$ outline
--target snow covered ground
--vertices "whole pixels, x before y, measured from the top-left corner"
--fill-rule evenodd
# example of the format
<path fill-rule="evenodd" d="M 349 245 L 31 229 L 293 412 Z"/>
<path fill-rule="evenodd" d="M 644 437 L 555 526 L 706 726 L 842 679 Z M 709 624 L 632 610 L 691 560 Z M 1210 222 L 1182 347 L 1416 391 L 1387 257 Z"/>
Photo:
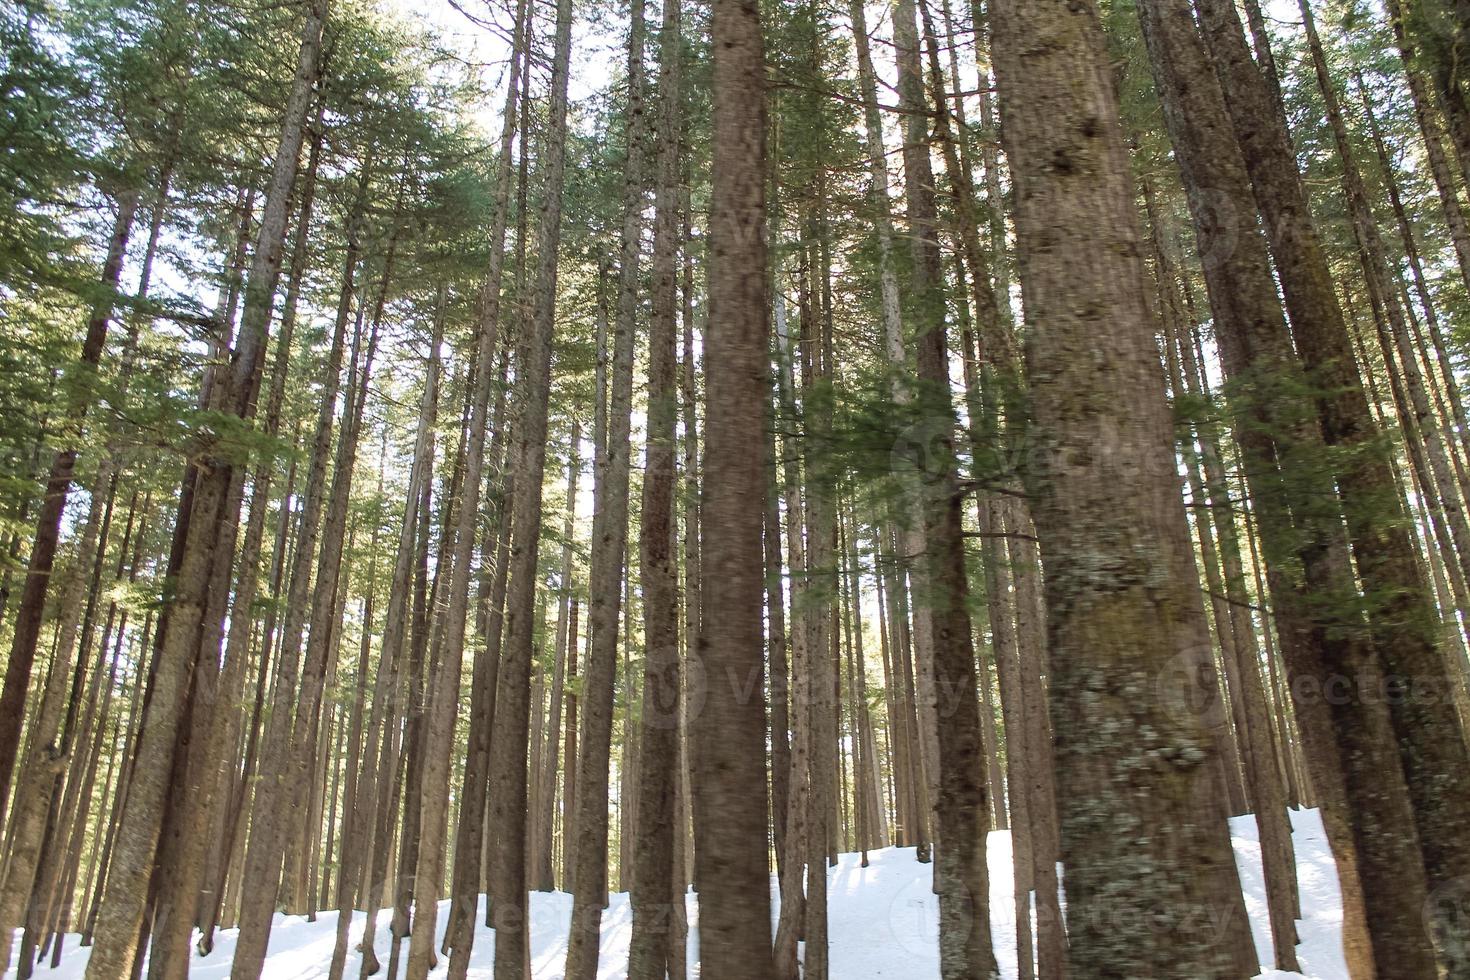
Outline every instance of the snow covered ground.
<path fill-rule="evenodd" d="M 891 848 L 870 853 L 870 867 L 862 868 L 856 855 L 845 855 L 830 874 L 831 975 L 839 980 L 890 978 L 925 980 L 938 977 L 937 902 L 931 891 L 932 864 L 917 864 L 912 849 Z M 1298 950 L 1304 976 L 1326 980 L 1347 980 L 1340 947 L 1341 909 L 1336 873 L 1317 812 L 1309 810 L 1292 812 L 1303 916 Z M 326 976 L 335 936 L 337 913 L 322 913 L 315 922 L 278 915 L 263 976 L 269 980 L 317 980 Z M 532 894 L 532 969 L 537 980 L 555 980 L 562 975 L 571 898 L 562 893 Z M 1016 977 L 1010 835 L 999 831 L 990 835 L 988 845 L 994 942 L 1004 976 Z M 1272 962 L 1258 839 L 1253 818 L 1243 817 L 1230 822 L 1236 857 L 1262 963 Z M 601 980 L 623 980 L 631 934 L 631 911 L 626 894 L 615 894 L 603 919 Z M 236 933 L 221 932 L 213 954 L 192 964 L 191 976 L 203 980 L 227 979 Z M 53 980 L 81 978 L 89 952 L 69 936 L 61 964 L 54 972 L 42 967 L 36 976 Z M 469 977 L 492 977 L 493 931 L 482 928 L 477 936 Z M 690 964 L 697 962 L 697 906 L 690 895 Z M 359 956 L 350 953 L 345 976 L 357 977 Z M 385 929 L 379 929 L 379 952 L 386 962 Z M 356 945 L 362 930 L 360 913 L 353 927 L 352 940 Z M 1285 978 L 1299 975 L 1268 970 L 1263 977 Z M 441 932 L 447 917 L 447 902 L 438 915 Z M 447 960 L 442 960 L 433 977 L 444 977 Z"/>

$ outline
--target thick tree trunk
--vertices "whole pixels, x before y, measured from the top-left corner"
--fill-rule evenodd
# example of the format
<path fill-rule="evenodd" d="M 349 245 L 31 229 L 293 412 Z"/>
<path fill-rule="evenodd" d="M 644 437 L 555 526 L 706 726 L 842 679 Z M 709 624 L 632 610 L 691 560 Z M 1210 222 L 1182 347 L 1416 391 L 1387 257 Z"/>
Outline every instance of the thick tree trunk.
<path fill-rule="evenodd" d="M 763 435 L 767 386 L 767 273 L 764 208 L 765 72 L 759 8 L 752 0 L 716 0 L 713 11 L 713 184 L 710 221 L 709 316 L 705 339 L 707 419 L 701 544 L 704 566 L 722 570 L 702 583 L 701 636 L 693 669 L 702 671 L 706 701 L 691 725 L 699 765 L 694 792 L 697 873 L 701 902 L 701 974 L 731 980 L 768 980 L 772 976 L 762 646 L 762 522 L 764 510 Z"/>
<path fill-rule="evenodd" d="M 1092 4 L 1001 2 L 992 7 L 995 55 L 1006 147 L 1017 191 L 1016 227 L 1026 317 L 1034 333 L 1027 352 L 1036 444 L 1027 466 L 1046 575 L 1053 722 L 1068 906 L 1069 972 L 1079 976 L 1118 974 L 1158 977 L 1235 977 L 1244 974 L 1226 928 L 1201 937 L 1199 922 L 1227 925 L 1241 899 L 1226 827 L 1212 799 L 1210 742 L 1198 718 L 1157 687 L 1156 680 L 1175 663 L 1193 666 L 1195 588 L 1185 577 L 1187 539 L 1162 380 L 1153 340 L 1156 325 L 1144 295 L 1123 138 L 1097 11 Z M 1117 849 L 1119 831 L 1138 837 L 1138 848 Z M 1145 797 L 1153 814 L 1146 829 L 1135 801 Z M 1111 393 L 1127 389 L 1136 395 L 1121 403 Z"/>

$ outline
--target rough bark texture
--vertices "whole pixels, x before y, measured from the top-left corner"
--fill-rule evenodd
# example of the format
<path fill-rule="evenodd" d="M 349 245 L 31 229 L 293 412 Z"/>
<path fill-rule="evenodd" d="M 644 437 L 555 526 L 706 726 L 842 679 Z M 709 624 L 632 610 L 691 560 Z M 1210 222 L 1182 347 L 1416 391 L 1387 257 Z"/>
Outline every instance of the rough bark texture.
<path fill-rule="evenodd" d="M 714 157 L 709 270 L 709 319 L 705 339 L 706 370 L 705 491 L 702 512 L 703 565 L 722 570 L 702 583 L 701 636 L 696 653 L 705 693 L 703 709 L 690 722 L 697 753 L 694 795 L 697 873 L 701 902 L 701 974 L 731 980 L 767 980 L 772 976 L 762 646 L 762 523 L 765 487 L 762 469 L 767 381 L 766 249 L 764 204 L 765 72 L 759 6 L 752 0 L 716 0 L 713 10 Z"/>
<path fill-rule="evenodd" d="M 1033 445 L 1026 462 L 1046 575 L 1062 850 L 1067 872 L 1069 971 L 1075 976 L 1232 977 L 1242 974 L 1225 930 L 1239 887 L 1225 825 L 1209 800 L 1210 746 L 1198 719 L 1158 684 L 1173 663 L 1189 656 L 1195 637 L 1188 606 L 1198 601 L 1181 570 L 1188 562 L 1163 379 L 1153 342 L 1156 323 L 1145 299 L 1126 157 L 1100 25 L 1094 5 L 1006 0 L 992 7 L 994 48 L 1006 147 L 1015 181 L 1017 243 L 1029 338 L 1026 357 L 1033 399 Z M 1137 393 L 1124 403 L 1114 397 L 1120 389 Z M 1120 832 L 1134 843 L 1120 849 Z"/>
<path fill-rule="evenodd" d="M 677 184 L 679 176 L 680 34 L 680 0 L 665 0 L 661 33 L 657 180 L 655 195 L 652 316 L 649 333 L 648 419 L 640 529 L 640 569 L 643 597 L 645 653 L 640 749 L 639 817 L 634 856 L 632 899 L 634 913 L 628 972 L 629 980 L 665 980 L 674 932 L 673 926 L 683 911 L 683 882 L 674 880 L 676 790 L 681 689 L 677 555 L 674 546 L 674 504 L 677 407 Z"/>
<path fill-rule="evenodd" d="M 1451 665 L 1437 643 L 1432 595 L 1419 567 L 1402 500 L 1397 491 L 1388 450 L 1368 407 L 1346 324 L 1309 211 L 1284 120 L 1271 108 L 1261 75 L 1250 58 L 1236 10 L 1223 0 L 1198 0 L 1195 4 L 1223 86 L 1233 94 L 1227 105 L 1242 150 L 1282 286 L 1295 344 L 1315 388 L 1324 442 L 1342 450 L 1336 476 L 1356 566 L 1367 595 L 1383 598 L 1369 605 L 1369 625 L 1376 656 L 1368 669 L 1406 694 L 1387 699 L 1392 730 L 1413 813 L 1427 884 L 1434 895 L 1456 894 L 1470 875 L 1470 837 L 1458 815 L 1470 809 L 1470 757 L 1450 692 Z M 1470 949 L 1470 918 L 1450 914 L 1448 902 L 1433 901 L 1416 913 L 1410 908 L 1396 914 L 1408 917 L 1424 914 L 1444 965 L 1456 965 Z M 1355 691 L 1355 698 L 1377 698 L 1370 689 Z M 1385 833 L 1404 835 L 1405 828 L 1388 824 Z M 1376 800 L 1365 795 L 1354 804 L 1369 806 Z"/>
<path fill-rule="evenodd" d="M 1142 26 L 1170 131 L 1190 199 L 1217 331 L 1228 351 L 1227 371 L 1240 378 L 1242 388 L 1257 387 L 1245 396 L 1278 440 L 1303 444 L 1287 447 L 1298 454 L 1321 448 L 1310 422 L 1310 407 L 1289 396 L 1291 380 L 1300 381 L 1271 276 L 1265 240 L 1261 234 L 1227 210 L 1238 200 L 1249 200 L 1249 182 L 1232 133 L 1221 94 L 1186 3 L 1175 0 L 1151 0 L 1139 6 Z M 1268 719 L 1262 713 L 1259 668 L 1254 661 L 1235 665 L 1252 689 L 1231 684 L 1232 701 L 1256 716 L 1239 727 L 1250 763 L 1246 769 L 1262 843 L 1277 969 L 1298 970 L 1295 954 L 1295 868 L 1285 798 L 1270 745 Z M 1261 443 L 1271 438 L 1249 430 L 1247 422 L 1237 435 L 1254 452 L 1250 465 L 1262 495 L 1273 493 L 1280 481 L 1275 448 Z M 1223 637 L 1231 630 L 1228 618 L 1219 631 Z M 1280 507 L 1280 501 L 1259 501 L 1267 507 Z"/>

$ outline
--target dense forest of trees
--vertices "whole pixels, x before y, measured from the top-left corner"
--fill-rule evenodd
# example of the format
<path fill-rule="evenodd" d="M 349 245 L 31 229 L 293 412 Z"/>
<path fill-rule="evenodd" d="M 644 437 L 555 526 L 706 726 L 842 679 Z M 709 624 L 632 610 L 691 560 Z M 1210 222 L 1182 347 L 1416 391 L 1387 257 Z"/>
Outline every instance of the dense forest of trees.
<path fill-rule="evenodd" d="M 81 943 L 94 980 L 183 978 L 233 929 L 232 978 L 260 977 L 278 916 L 340 910 L 329 974 L 466 977 L 475 940 L 493 926 L 496 978 L 530 977 L 529 893 L 570 892 L 568 953 L 549 975 L 595 980 L 609 890 L 632 892 L 634 980 L 827 980 L 829 868 L 841 853 L 900 846 L 934 867 L 941 977 L 996 978 L 985 835 L 1011 831 L 1020 978 L 1237 978 L 1294 969 L 1301 900 L 1289 810 L 1319 807 L 1342 888 L 1344 952 L 1353 980 L 1470 978 L 1470 5 L 1464 0 L 561 0 L 457 0 L 432 17 L 386 0 L 0 0 L 0 932 L 0 965 L 28 978 Z M 1225 818 L 1250 813 L 1258 827 L 1274 963 L 1258 961 Z M 699 897 L 698 962 L 686 955 L 688 889 Z"/>

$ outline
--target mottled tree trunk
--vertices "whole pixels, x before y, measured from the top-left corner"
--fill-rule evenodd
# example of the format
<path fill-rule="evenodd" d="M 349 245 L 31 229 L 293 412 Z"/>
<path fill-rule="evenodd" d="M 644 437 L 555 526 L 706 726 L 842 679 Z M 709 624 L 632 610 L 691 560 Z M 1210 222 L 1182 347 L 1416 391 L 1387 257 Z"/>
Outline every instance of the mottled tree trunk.
<path fill-rule="evenodd" d="M 1152 339 L 1157 326 L 1144 295 L 1127 160 L 1097 11 L 1093 5 L 1007 0 L 992 7 L 995 56 L 1006 148 L 1016 186 L 1016 227 L 1025 312 L 1033 333 L 1027 352 L 1035 444 L 1027 469 L 1046 574 L 1053 721 L 1068 905 L 1069 971 L 1076 976 L 1235 977 L 1245 973 L 1229 940 L 1240 897 L 1227 829 L 1212 798 L 1210 743 L 1198 719 L 1157 683 L 1173 664 L 1193 668 L 1195 586 L 1185 578 L 1187 542 L 1162 375 Z M 1137 847 L 1118 849 L 1118 833 L 1139 837 Z M 1151 815 L 1146 829 L 1136 801 L 1147 798 Z M 1124 402 L 1114 396 L 1119 389 L 1136 393 Z"/>

